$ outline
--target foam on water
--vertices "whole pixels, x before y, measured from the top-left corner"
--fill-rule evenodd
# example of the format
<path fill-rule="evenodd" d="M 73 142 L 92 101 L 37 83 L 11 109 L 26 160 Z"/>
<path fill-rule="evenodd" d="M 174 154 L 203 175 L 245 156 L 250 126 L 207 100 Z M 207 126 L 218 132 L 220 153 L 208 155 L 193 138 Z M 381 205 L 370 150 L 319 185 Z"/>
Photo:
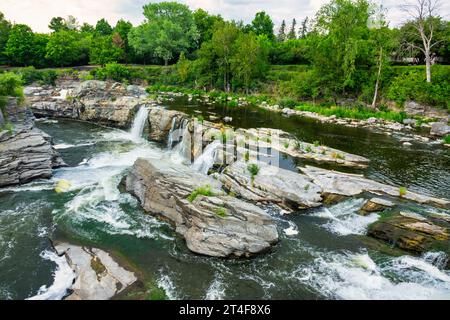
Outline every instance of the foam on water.
<path fill-rule="evenodd" d="M 311 215 L 329 220 L 322 226 L 331 232 L 343 236 L 353 234 L 358 234 L 362 235 L 366 233 L 368 226 L 379 219 L 379 215 L 374 213 L 366 216 L 359 215 L 357 212 L 361 207 L 365 200 L 363 199 L 351 199 L 332 206 L 328 208 L 324 207 L 319 209 Z"/>
<path fill-rule="evenodd" d="M 225 286 L 223 281 L 220 277 L 216 275 L 214 279 L 211 283 L 206 292 L 205 298 L 203 299 L 208 300 L 223 300 L 225 297 Z"/>
<path fill-rule="evenodd" d="M 283 231 L 287 236 L 291 236 L 298 235 L 298 229 L 297 225 L 293 222 L 288 220 L 289 226 L 290 227 L 283 229 Z"/>
<path fill-rule="evenodd" d="M 310 266 L 299 267 L 292 275 L 300 282 L 306 284 L 330 298 L 347 299 L 450 299 L 450 282 L 449 271 L 441 270 L 427 262 L 422 258 L 404 256 L 392 259 L 377 265 L 367 253 L 354 254 L 348 253 L 323 253 L 318 256 Z"/>
<path fill-rule="evenodd" d="M 157 286 L 164 290 L 166 295 L 169 300 L 178 300 L 182 298 L 178 295 L 178 291 L 175 285 L 169 275 L 165 272 L 164 275 L 162 270 L 160 270 L 161 275 L 160 276 L 157 281 Z"/>
<path fill-rule="evenodd" d="M 54 252 L 48 251 L 44 251 L 41 255 L 42 258 L 53 262 L 56 264 L 56 268 L 53 274 L 54 279 L 52 284 L 49 288 L 45 285 L 41 286 L 37 294 L 27 299 L 28 300 L 60 300 L 66 296 L 74 281 L 76 276 L 74 272 L 66 260 L 65 256 L 59 256 Z"/>

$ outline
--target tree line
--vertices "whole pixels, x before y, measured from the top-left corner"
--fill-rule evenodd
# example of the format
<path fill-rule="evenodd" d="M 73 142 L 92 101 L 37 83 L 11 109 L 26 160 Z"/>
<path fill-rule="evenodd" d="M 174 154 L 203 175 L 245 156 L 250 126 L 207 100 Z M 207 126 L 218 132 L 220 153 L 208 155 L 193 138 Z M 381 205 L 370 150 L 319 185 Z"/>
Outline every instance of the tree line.
<path fill-rule="evenodd" d="M 134 26 L 128 21 L 120 20 L 113 27 L 103 18 L 94 25 L 85 24 L 80 25 L 75 17 L 55 17 L 49 22 L 50 34 L 34 33 L 28 25 L 12 24 L 0 13 L 0 63 L 14 66 L 61 67 L 78 65 L 118 63 L 175 65 L 180 81 L 204 88 L 217 88 L 228 92 L 238 90 L 250 91 L 264 81 L 270 64 L 305 64 L 311 66 L 292 85 L 299 96 L 307 98 L 345 96 L 349 94 L 363 95 L 375 105 L 386 73 L 390 71 L 390 66 L 407 58 L 426 64 L 426 81 L 432 82 L 431 65 L 437 57 L 450 61 L 450 22 L 440 18 L 432 0 L 417 0 L 414 6 L 403 8 L 411 20 L 397 28 L 390 28 L 385 16 L 385 9 L 374 5 L 365 0 L 333 0 L 321 8 L 313 18 L 305 18 L 298 26 L 295 18 L 288 27 L 284 20 L 276 34 L 272 18 L 266 12 L 258 12 L 250 25 L 239 21 L 227 21 L 219 15 L 212 15 L 201 9 L 192 12 L 188 6 L 175 2 L 149 3 L 142 8 L 145 20 L 141 25 Z"/>

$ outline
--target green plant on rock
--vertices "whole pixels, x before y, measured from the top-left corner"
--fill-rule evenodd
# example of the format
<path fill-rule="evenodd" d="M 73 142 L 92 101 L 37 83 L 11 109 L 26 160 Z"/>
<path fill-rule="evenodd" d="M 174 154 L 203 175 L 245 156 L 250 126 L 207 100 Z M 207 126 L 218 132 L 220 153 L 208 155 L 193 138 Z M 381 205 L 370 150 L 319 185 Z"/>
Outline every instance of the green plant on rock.
<path fill-rule="evenodd" d="M 213 192 L 210 185 L 206 185 L 206 186 L 199 187 L 194 190 L 188 197 L 187 200 L 192 203 L 199 195 L 207 196 L 207 197 L 216 195 Z"/>
<path fill-rule="evenodd" d="M 310 184 L 306 184 L 304 188 L 304 191 L 308 191 L 310 188 Z"/>
<path fill-rule="evenodd" d="M 308 145 L 305 149 L 305 151 L 309 153 L 313 151 L 310 145 Z"/>
<path fill-rule="evenodd" d="M 222 207 L 220 207 L 215 210 L 215 214 L 219 217 L 224 218 L 228 216 L 228 214 L 226 208 Z"/>
<path fill-rule="evenodd" d="M 288 149 L 290 145 L 289 142 L 285 142 L 283 145 L 285 149 Z"/>
<path fill-rule="evenodd" d="M 246 153 L 245 151 L 244 158 L 245 162 L 248 162 L 250 158 L 250 154 L 248 150 Z"/>
<path fill-rule="evenodd" d="M 399 195 L 400 197 L 404 197 L 405 196 L 407 192 L 407 188 L 405 187 L 400 187 L 399 190 Z"/>
<path fill-rule="evenodd" d="M 201 115 L 200 115 L 196 117 L 197 121 L 201 124 L 203 124 L 204 120 L 204 117 Z"/>
<path fill-rule="evenodd" d="M 250 173 L 252 185 L 254 184 L 255 177 L 257 176 L 260 170 L 260 167 L 256 164 L 249 164 L 247 167 L 248 172 Z"/>
<path fill-rule="evenodd" d="M 320 142 L 316 140 L 316 141 L 313 142 L 314 147 L 316 147 L 316 148 L 320 146 Z"/>

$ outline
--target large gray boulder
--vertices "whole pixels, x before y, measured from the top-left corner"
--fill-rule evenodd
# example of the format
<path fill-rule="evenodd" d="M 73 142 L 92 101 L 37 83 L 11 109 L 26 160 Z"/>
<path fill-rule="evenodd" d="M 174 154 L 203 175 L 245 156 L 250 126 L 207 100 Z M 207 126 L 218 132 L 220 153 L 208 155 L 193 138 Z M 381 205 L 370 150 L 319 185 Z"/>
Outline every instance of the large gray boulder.
<path fill-rule="evenodd" d="M 450 134 L 450 127 L 447 123 L 443 122 L 436 122 L 431 125 L 431 127 L 430 134 L 436 136 L 444 136 L 448 134 Z"/>
<path fill-rule="evenodd" d="M 224 194 L 218 181 L 194 171 L 182 165 L 177 165 L 158 160 L 151 160 L 137 159 L 126 178 L 126 190 L 136 196 L 146 211 L 166 219 L 175 225 L 176 231 L 186 239 L 186 244 L 191 251 L 208 256 L 223 257 L 235 256 L 240 257 L 246 257 L 269 250 L 278 240 L 278 234 L 274 220 L 260 208 L 254 205 Z M 211 192 L 210 196 L 199 195 L 191 202 L 187 199 L 197 188 L 209 186 Z"/>
<path fill-rule="evenodd" d="M 226 189 L 234 193 L 238 196 L 251 201 L 275 203 L 289 210 L 295 210 L 321 206 L 321 188 L 316 185 L 311 179 L 305 175 L 275 167 L 262 162 L 252 162 L 251 164 L 243 161 L 237 161 L 226 168 L 218 177 Z M 259 168 L 258 174 L 252 178 L 248 166 L 253 164 Z"/>

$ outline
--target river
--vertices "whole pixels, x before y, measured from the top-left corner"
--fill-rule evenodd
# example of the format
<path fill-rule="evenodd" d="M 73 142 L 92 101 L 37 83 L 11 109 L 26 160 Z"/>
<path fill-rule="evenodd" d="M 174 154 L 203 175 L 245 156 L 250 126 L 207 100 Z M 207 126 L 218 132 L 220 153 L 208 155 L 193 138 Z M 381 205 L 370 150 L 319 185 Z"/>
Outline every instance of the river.
<path fill-rule="evenodd" d="M 52 180 L 37 181 L 23 186 L 0 189 L 0 299 L 26 299 L 40 294 L 52 298 L 63 298 L 71 276 L 62 260 L 51 252 L 48 238 L 105 249 L 138 271 L 142 281 L 154 280 L 172 299 L 450 299 L 450 271 L 442 268 L 446 257 L 439 253 L 428 253 L 419 258 L 405 255 L 395 257 L 380 252 L 364 241 L 367 226 L 378 218 L 377 214 L 362 216 L 356 214 L 362 203 L 363 199 L 352 199 L 333 206 L 285 216 L 274 210 L 269 211 L 277 221 L 281 241 L 270 253 L 243 260 L 209 258 L 193 254 L 169 225 L 145 213 L 133 197 L 120 191 L 119 183 L 128 169 L 139 156 L 177 162 L 182 160 L 175 151 L 140 138 L 145 111 L 141 111 L 129 132 L 69 120 L 39 121 L 36 126 L 55 138 L 56 146 L 69 167 L 55 170 Z M 206 120 L 211 113 L 220 117 L 229 116 L 233 118 L 231 125 L 244 128 L 267 127 L 283 129 L 308 142 L 319 141 L 325 145 L 367 157 L 372 161 L 365 174 L 373 179 L 427 194 L 450 199 L 450 151 L 440 145 L 414 144 L 410 147 L 402 146 L 398 138 L 377 133 L 361 128 L 347 128 L 296 117 L 287 118 L 279 114 L 255 108 L 233 108 L 222 105 L 201 106 L 190 104 L 184 99 L 178 99 L 167 106 L 194 115 L 200 112 Z M 73 185 L 68 193 L 54 192 L 55 183 L 63 178 Z M 294 170 L 301 162 L 285 159 L 282 166 Z M 432 211 L 437 209 L 404 204 L 411 211 Z"/>

